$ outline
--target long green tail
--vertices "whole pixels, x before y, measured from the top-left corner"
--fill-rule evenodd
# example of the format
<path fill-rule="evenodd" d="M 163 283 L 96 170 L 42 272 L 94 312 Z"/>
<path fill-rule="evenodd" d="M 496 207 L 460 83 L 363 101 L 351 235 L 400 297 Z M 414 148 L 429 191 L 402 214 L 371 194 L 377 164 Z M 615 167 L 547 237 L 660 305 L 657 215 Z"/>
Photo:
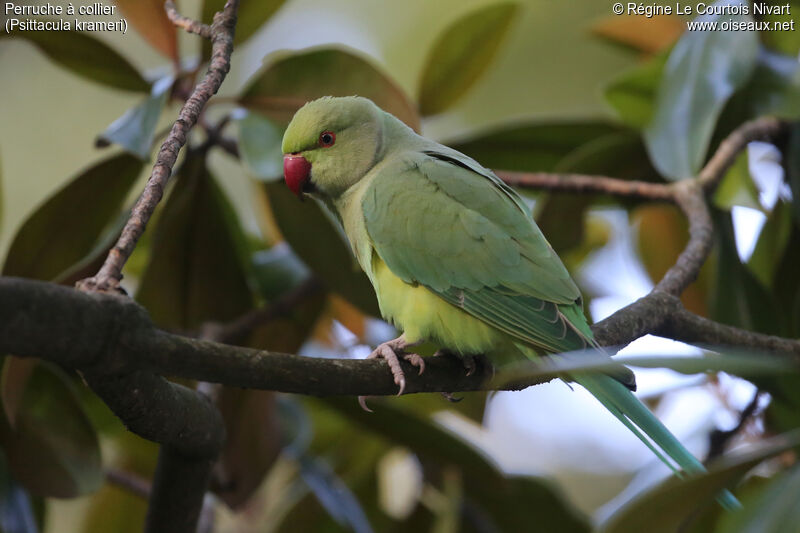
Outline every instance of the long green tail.
<path fill-rule="evenodd" d="M 679 477 L 683 477 L 683 471 L 689 474 L 704 473 L 706 469 L 645 406 L 623 385 L 612 377 L 602 374 L 575 374 L 570 376 L 594 396 L 618 419 L 640 439 L 656 456 L 676 473 Z M 730 491 L 726 490 L 717 497 L 720 504 L 729 511 L 740 508 L 741 504 Z"/>

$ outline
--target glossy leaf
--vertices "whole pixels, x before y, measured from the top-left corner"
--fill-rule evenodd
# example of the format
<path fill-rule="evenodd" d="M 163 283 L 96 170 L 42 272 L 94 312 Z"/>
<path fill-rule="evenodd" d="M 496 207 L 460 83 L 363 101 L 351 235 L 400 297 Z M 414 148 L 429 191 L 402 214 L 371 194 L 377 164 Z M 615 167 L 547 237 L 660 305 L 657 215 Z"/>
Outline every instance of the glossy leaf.
<path fill-rule="evenodd" d="M 123 154 L 109 158 L 89 168 L 71 180 L 42 204 L 27 218 L 18 231 L 11 245 L 2 270 L 2 275 L 26 277 L 47 280 L 53 279 L 88 255 L 105 228 L 118 214 L 142 167 L 142 162 L 131 156 Z"/>
<path fill-rule="evenodd" d="M 283 157 L 281 146 L 284 128 L 280 126 L 273 121 L 256 112 L 245 112 L 237 121 L 239 133 L 238 144 L 242 160 L 249 173 L 255 177 L 264 180 L 278 180 L 283 178 Z"/>
<path fill-rule="evenodd" d="M 646 54 L 654 54 L 669 46 L 677 40 L 685 28 L 685 21 L 677 15 L 662 15 L 648 17 L 644 15 L 632 15 L 627 14 L 623 16 L 616 15 L 605 17 L 592 26 L 592 33 L 616 44 L 622 45 Z"/>
<path fill-rule="evenodd" d="M 751 272 L 740 261 L 735 246 L 733 229 L 730 215 L 726 213 L 714 213 L 718 251 L 715 274 L 712 289 L 712 295 L 709 307 L 712 319 L 731 325 L 768 334 L 779 334 L 781 323 L 777 316 L 777 307 L 773 297 Z"/>
<path fill-rule="evenodd" d="M 614 109 L 621 120 L 627 124 L 638 129 L 643 129 L 652 121 L 655 111 L 657 90 L 669 55 L 664 51 L 645 63 L 623 73 L 616 78 L 605 88 L 604 95 L 606 100 Z"/>
<path fill-rule="evenodd" d="M 0 38 L 8 37 L 28 40 L 59 65 L 83 77 L 112 88 L 130 91 L 145 92 L 150 91 L 150 85 L 142 76 L 126 59 L 100 40 L 96 39 L 89 34 L 76 31 L 15 31 L 11 33 L 0 32 Z"/>
<path fill-rule="evenodd" d="M 0 473 L 0 530 L 4 533 L 38 533 L 39 529 L 30 495 L 10 474 L 3 458 Z"/>
<path fill-rule="evenodd" d="M 237 13 L 237 22 L 234 37 L 234 47 L 238 47 L 259 30 L 278 10 L 287 0 L 260 0 L 258 1 L 245 1 L 240 3 Z M 205 23 L 210 25 L 213 21 L 214 14 L 223 10 L 226 0 L 204 0 L 203 3 L 201 20 Z M 211 53 L 211 46 L 210 41 L 203 39 L 202 44 L 202 57 L 204 61 L 209 60 Z"/>
<path fill-rule="evenodd" d="M 235 318 L 250 308 L 253 303 L 242 252 L 243 235 L 226 197 L 209 172 L 201 156 L 188 158 L 181 168 L 154 230 L 149 263 L 143 275 L 136 298 L 151 314 L 154 321 L 163 327 L 185 330 L 195 328 L 208 320 L 225 321 Z"/>
<path fill-rule="evenodd" d="M 117 119 L 99 136 L 98 140 L 106 144 L 118 144 L 126 151 L 145 161 L 149 159 L 159 118 L 166 104 L 173 78 L 168 77 L 160 80 L 154 84 L 151 95 L 147 97 L 140 103 L 127 111 Z"/>
<path fill-rule="evenodd" d="M 757 3 L 767 7 L 761 9 L 758 18 L 770 24 L 773 29 L 776 23 L 780 24 L 785 30 L 760 31 L 759 36 L 764 44 L 774 50 L 792 56 L 797 57 L 800 52 L 800 32 L 797 28 L 797 14 L 800 9 L 800 2 L 796 0 L 762 0 Z"/>
<path fill-rule="evenodd" d="M 797 496 L 800 492 L 800 465 L 795 465 L 791 469 L 776 476 L 753 493 L 742 499 L 743 509 L 733 513 L 725 514 L 721 518 L 717 533 L 783 533 L 788 531 L 787 527 L 800 524 L 800 509 L 797 505 Z"/>
<path fill-rule="evenodd" d="M 783 257 L 792 229 L 792 220 L 791 207 L 780 201 L 775 207 L 762 228 L 753 252 L 747 263 L 750 270 L 764 287 L 772 288 L 776 272 Z"/>
<path fill-rule="evenodd" d="M 12 429 L 16 427 L 16 417 L 23 400 L 25 390 L 28 382 L 35 368 L 36 363 L 36 359 L 7 356 L 3 359 L 2 372 L 0 376 L 0 396 L 2 399 L 2 406 L 7 420 Z"/>
<path fill-rule="evenodd" d="M 360 425 L 414 451 L 422 459 L 438 466 L 454 465 L 462 472 L 466 493 L 470 498 L 500 531 L 525 531 L 530 528 L 532 517 L 536 517 L 536 524 L 542 531 L 585 532 L 590 529 L 584 518 L 576 514 L 549 482 L 535 477 L 504 476 L 484 454 L 453 434 L 427 419 L 418 417 L 385 401 L 372 401 L 376 413 L 365 413 L 352 398 L 327 398 L 324 403 Z"/>
<path fill-rule="evenodd" d="M 800 125 L 795 124 L 791 129 L 784 153 L 784 167 L 786 176 L 786 180 L 789 184 L 792 194 L 792 211 L 796 225 L 800 228 Z"/>
<path fill-rule="evenodd" d="M 643 180 L 656 179 L 657 177 L 649 162 L 639 136 L 628 130 L 596 138 L 576 148 L 563 157 L 553 170 L 557 172 L 611 175 L 624 179 L 631 178 Z M 553 247 L 559 254 L 577 247 L 582 242 L 584 235 L 584 211 L 596 198 L 589 195 L 577 195 L 569 193 L 552 193 L 541 196 L 536 206 L 535 215 L 537 222 Z"/>
<path fill-rule="evenodd" d="M 11 428 L 4 420 L 0 423 L 0 438 L 8 460 L 10 469 L 15 478 L 34 494 L 56 497 L 72 497 L 87 494 L 97 489 L 102 484 L 103 476 L 99 445 L 95 431 L 79 403 L 69 378 L 57 367 L 41 362 L 34 369 L 17 410 L 15 428 Z"/>
<path fill-rule="evenodd" d="M 324 462 L 308 456 L 300 457 L 300 472 L 303 479 L 315 495 L 320 503 L 333 518 L 342 526 L 346 526 L 356 533 L 368 533 L 373 531 L 359 503 L 347 486 Z"/>
<path fill-rule="evenodd" d="M 755 32 L 743 31 L 687 31 L 671 52 L 660 83 L 653 122 L 645 129 L 645 140 L 654 165 L 664 176 L 674 180 L 686 179 L 694 176 L 703 163 L 719 115 L 724 105 L 734 92 L 748 81 L 755 67 L 758 50 L 758 39 Z M 753 21 L 749 15 L 725 15 L 724 20 L 730 19 L 739 23 Z M 697 21 L 723 21 L 723 15 L 703 15 Z M 730 5 L 734 0 L 723 0 L 714 5 Z"/>
<path fill-rule="evenodd" d="M 164 7 L 164 0 L 114 0 L 115 4 L 121 9 L 124 16 L 136 29 L 141 36 L 154 48 L 167 57 L 175 61 L 179 60 L 176 28 L 166 15 Z"/>
<path fill-rule="evenodd" d="M 622 132 L 624 128 L 603 122 L 574 122 L 576 123 L 530 124 L 512 125 L 476 133 L 467 138 L 445 140 L 445 144 L 473 158 L 485 167 L 499 170 L 522 171 L 551 171 L 566 156 L 575 149 L 592 141 L 610 134 Z"/>
<path fill-rule="evenodd" d="M 266 66 L 249 81 L 239 100 L 245 107 L 256 110 L 278 122 L 287 123 L 298 108 L 308 101 L 324 96 L 343 96 L 360 95 L 371 99 L 380 107 L 415 129 L 419 130 L 419 117 L 414 106 L 400 88 L 385 74 L 379 70 L 357 52 L 342 48 L 326 48 L 305 49 L 297 52 L 289 51 L 278 52 L 268 57 Z"/>
<path fill-rule="evenodd" d="M 637 247 L 641 261 L 653 283 L 657 283 L 675 263 L 689 241 L 688 224 L 684 215 L 675 206 L 650 204 L 637 207 L 631 212 L 631 220 L 636 229 Z M 687 288 L 681 296 L 681 300 L 688 309 L 703 316 L 707 315 L 707 305 L 706 300 L 709 269 L 705 267 L 701 271 L 698 280 Z"/>
<path fill-rule="evenodd" d="M 672 533 L 676 531 L 700 509 L 712 503 L 715 496 L 723 489 L 735 483 L 754 467 L 766 459 L 787 450 L 800 445 L 800 433 L 792 432 L 763 442 L 747 451 L 733 456 L 729 456 L 713 465 L 707 473 L 691 477 L 685 480 L 672 477 L 657 487 L 636 498 L 617 511 L 599 530 L 603 533 L 626 533 L 634 531 L 647 531 L 651 533 Z M 654 510 L 658 511 L 658 519 L 654 520 Z"/>
<path fill-rule="evenodd" d="M 262 189 L 266 194 L 274 218 L 283 236 L 295 252 L 324 283 L 331 290 L 341 295 L 367 314 L 378 316 L 377 301 L 371 284 L 356 262 L 341 230 L 319 204 L 312 200 L 299 201 L 282 182 L 263 183 Z"/>
<path fill-rule="evenodd" d="M 762 49 L 759 54 L 755 69 L 748 82 L 731 97 L 719 119 L 717 129 L 712 140 L 712 148 L 728 134 L 745 121 L 767 115 L 773 115 L 788 119 L 800 119 L 800 65 L 796 58 L 779 54 Z"/>
<path fill-rule="evenodd" d="M 800 374 L 800 367 L 779 357 L 769 356 L 759 352 L 736 351 L 729 348 L 719 348 L 719 354 L 707 352 L 699 355 L 685 356 L 658 355 L 644 356 L 618 356 L 610 358 L 592 351 L 568 352 L 559 355 L 558 359 L 544 359 L 533 362 L 529 361 L 507 367 L 496 375 L 494 382 L 498 387 L 520 380 L 543 380 L 556 378 L 576 372 L 604 372 L 613 371 L 621 365 L 640 368 L 667 368 L 683 374 L 691 374 L 723 372 L 746 378 Z"/>
<path fill-rule="evenodd" d="M 281 438 L 275 412 L 275 394 L 270 391 L 248 390 L 223 387 L 217 397 L 217 406 L 222 414 L 226 428 L 226 443 L 215 470 L 222 484 L 214 491 L 229 507 L 235 509 L 245 504 L 260 485 L 267 471 L 271 467 L 282 447 Z"/>
<path fill-rule="evenodd" d="M 0 232 L 2 232 L 3 220 L 3 187 L 2 174 L 0 171 Z M 2 158 L 0 158 L 0 170 L 2 170 Z"/>
<path fill-rule="evenodd" d="M 713 202 L 715 206 L 728 211 L 735 206 L 742 206 L 762 210 L 759 198 L 759 193 L 750 173 L 748 154 L 746 150 L 738 155 L 713 194 Z"/>
<path fill-rule="evenodd" d="M 418 92 L 418 98 L 421 113 L 425 116 L 443 112 L 459 100 L 487 70 L 505 38 L 518 11 L 517 5 L 512 3 L 495 3 L 472 12 L 462 17 L 449 26 L 437 39 L 429 52 L 423 71 Z"/>
<path fill-rule="evenodd" d="M 140 533 L 144 530 L 147 500 L 129 490 L 107 482 L 91 499 L 83 519 L 82 531 L 91 532 Z M 104 446 L 112 450 L 112 463 L 108 466 L 124 474 L 132 475 L 146 482 L 150 481 L 156 468 L 158 452 L 158 445 L 127 431 L 122 431 L 112 437 L 104 439 Z"/>

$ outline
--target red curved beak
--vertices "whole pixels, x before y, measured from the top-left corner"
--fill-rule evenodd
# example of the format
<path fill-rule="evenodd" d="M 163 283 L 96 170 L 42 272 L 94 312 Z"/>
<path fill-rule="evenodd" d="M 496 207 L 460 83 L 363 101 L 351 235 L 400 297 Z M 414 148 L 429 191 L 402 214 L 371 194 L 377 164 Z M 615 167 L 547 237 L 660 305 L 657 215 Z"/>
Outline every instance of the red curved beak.
<path fill-rule="evenodd" d="M 302 156 L 288 154 L 284 156 L 284 177 L 287 185 L 293 193 L 300 197 L 303 191 L 304 185 L 309 181 L 310 177 L 311 163 Z"/>

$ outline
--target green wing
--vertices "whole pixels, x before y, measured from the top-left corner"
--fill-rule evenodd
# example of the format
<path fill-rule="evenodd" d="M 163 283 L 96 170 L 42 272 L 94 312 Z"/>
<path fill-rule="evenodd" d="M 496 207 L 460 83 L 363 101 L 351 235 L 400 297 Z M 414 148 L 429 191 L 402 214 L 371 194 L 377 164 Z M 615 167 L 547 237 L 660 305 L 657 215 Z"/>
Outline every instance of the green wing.
<path fill-rule="evenodd" d="M 442 150 L 405 153 L 383 168 L 373 179 L 362 201 L 366 227 L 376 251 L 393 273 L 408 283 L 424 285 L 447 301 L 483 321 L 519 340 L 550 352 L 560 352 L 584 348 L 591 343 L 591 332 L 580 307 L 580 293 L 567 271 L 532 219 L 530 212 L 518 195 L 490 172 L 462 154 L 442 147 Z"/>

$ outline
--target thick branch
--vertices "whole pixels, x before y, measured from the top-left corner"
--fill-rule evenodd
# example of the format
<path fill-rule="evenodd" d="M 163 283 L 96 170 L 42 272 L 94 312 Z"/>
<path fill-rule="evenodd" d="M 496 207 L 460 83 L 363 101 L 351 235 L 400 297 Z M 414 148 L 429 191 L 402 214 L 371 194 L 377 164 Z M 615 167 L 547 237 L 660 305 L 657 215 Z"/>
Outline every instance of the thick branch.
<path fill-rule="evenodd" d="M 256 350 L 179 336 L 156 329 L 141 307 L 125 298 L 103 294 L 88 294 L 48 283 L 14 278 L 0 278 L 0 351 L 48 359 L 96 375 L 100 368 L 113 368 L 117 374 L 146 372 L 219 383 L 231 386 L 318 395 L 395 395 L 397 390 L 385 361 L 315 358 Z M 677 328 L 670 337 L 697 343 L 738 344 L 743 338 L 756 348 L 790 354 L 800 359 L 800 342 L 741 331 L 687 314 L 676 324 L 667 318 L 681 309 L 678 298 L 659 291 L 623 309 L 594 327 L 598 340 L 605 345 L 624 344 L 647 333 L 666 333 L 668 326 Z M 425 373 L 419 376 L 408 367 L 406 392 L 450 392 L 488 389 L 492 370 L 484 368 L 467 377 L 461 364 L 453 358 L 438 357 L 427 359 Z M 177 432 L 190 429 L 174 418 L 157 435 L 159 441 L 172 442 L 170 424 L 177 424 Z M 215 438 L 200 436 L 198 449 L 184 450 L 203 454 Z M 132 429 L 144 432 L 150 439 L 155 437 L 150 426 L 133 424 Z M 123 406 L 121 413 L 136 420 L 137 409 Z M 191 424 L 205 424 L 199 415 L 204 409 L 191 413 Z M 185 413 L 180 403 L 163 411 Z M 172 393 L 163 395 L 159 401 L 173 402 Z M 523 388 L 532 382 L 509 386 L 514 389 Z M 684 333 L 684 321 L 695 325 Z M 699 327 L 708 321 L 714 327 Z M 157 412 L 147 414 L 160 418 Z"/>
<path fill-rule="evenodd" d="M 110 251 L 103 265 L 95 276 L 79 282 L 77 286 L 83 290 L 112 291 L 119 291 L 119 283 L 122 278 L 122 268 L 133 251 L 155 209 L 162 197 L 181 148 L 186 144 L 189 132 L 196 123 L 206 103 L 216 93 L 230 68 L 230 59 L 233 48 L 233 40 L 238 4 L 238 0 L 228 0 L 223 12 L 216 14 L 210 30 L 212 42 L 212 55 L 207 73 L 184 104 L 168 136 L 160 148 L 152 173 L 142 194 L 137 201 L 125 226 L 116 244 Z"/>

